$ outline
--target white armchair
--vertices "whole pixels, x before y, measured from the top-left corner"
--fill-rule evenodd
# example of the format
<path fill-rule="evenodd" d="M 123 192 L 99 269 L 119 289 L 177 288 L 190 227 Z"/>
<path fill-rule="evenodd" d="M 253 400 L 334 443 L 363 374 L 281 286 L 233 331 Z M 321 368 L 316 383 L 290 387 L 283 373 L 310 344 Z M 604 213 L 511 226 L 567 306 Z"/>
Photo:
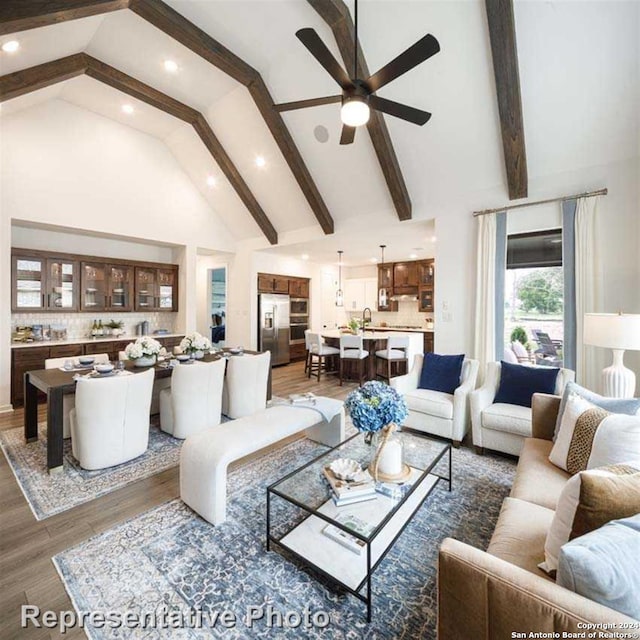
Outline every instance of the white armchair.
<path fill-rule="evenodd" d="M 268 384 L 270 372 L 270 361 L 271 353 L 268 351 L 257 355 L 234 356 L 229 359 L 223 388 L 222 413 L 226 416 L 233 419 L 244 417 L 266 408 Z"/>
<path fill-rule="evenodd" d="M 178 365 L 172 373 L 170 389 L 165 389 L 160 392 L 160 426 L 162 430 L 180 439 L 184 439 L 190 435 L 221 424 L 222 394 L 226 361 L 221 359 L 213 362 L 197 362 L 191 365 Z"/>
<path fill-rule="evenodd" d="M 485 448 L 519 456 L 525 437 L 532 437 L 532 411 L 530 407 L 501 403 L 493 403 L 500 384 L 501 362 L 489 362 L 487 366 L 485 380 L 482 386 L 472 393 L 470 397 L 473 443 L 477 453 L 483 454 Z M 559 369 L 554 392 L 557 396 L 562 394 L 567 382 L 575 380 L 575 372 L 568 369 Z"/>
<path fill-rule="evenodd" d="M 92 470 L 105 468 L 121 464 L 142 455 L 148 449 L 149 429 L 149 413 L 154 377 L 154 369 L 149 369 L 141 373 L 119 376 L 103 379 L 82 378 L 78 380 L 76 388 L 76 405 L 70 414 L 73 454 L 83 469 Z"/>
<path fill-rule="evenodd" d="M 453 394 L 418 388 L 424 357 L 421 353 L 415 356 L 414 365 L 408 374 L 390 379 L 390 385 L 403 395 L 409 410 L 408 416 L 403 424 L 410 428 L 451 439 L 457 448 L 469 430 L 469 394 L 475 389 L 479 366 L 478 360 L 464 359 L 460 380 L 460 385 Z"/>
<path fill-rule="evenodd" d="M 70 438 L 71 434 L 70 421 L 69 416 L 71 411 L 75 406 L 75 394 L 65 394 L 63 397 L 63 438 Z M 50 358 L 45 360 L 45 369 L 51 369 L 63 367 L 67 360 L 77 361 L 77 358 L 59 357 L 61 358 Z M 109 363 L 109 354 L 105 353 L 91 355 L 94 359 L 94 363 Z"/>

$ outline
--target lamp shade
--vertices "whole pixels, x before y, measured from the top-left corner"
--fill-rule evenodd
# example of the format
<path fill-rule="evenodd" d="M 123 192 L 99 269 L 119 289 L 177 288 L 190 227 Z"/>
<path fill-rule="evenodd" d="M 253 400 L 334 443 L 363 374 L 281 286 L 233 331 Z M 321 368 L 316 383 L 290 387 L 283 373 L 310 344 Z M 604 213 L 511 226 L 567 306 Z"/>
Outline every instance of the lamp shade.
<path fill-rule="evenodd" d="M 640 350 L 640 314 L 587 313 L 584 317 L 583 342 L 588 345 L 621 350 Z"/>

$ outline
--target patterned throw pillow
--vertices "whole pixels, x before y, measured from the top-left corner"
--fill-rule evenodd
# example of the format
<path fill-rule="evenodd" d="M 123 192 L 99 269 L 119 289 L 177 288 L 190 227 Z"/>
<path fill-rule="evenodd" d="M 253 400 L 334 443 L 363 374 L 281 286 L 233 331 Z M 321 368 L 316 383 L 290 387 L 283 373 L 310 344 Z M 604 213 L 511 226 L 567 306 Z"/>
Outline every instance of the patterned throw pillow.
<path fill-rule="evenodd" d="M 640 416 L 631 416 L 620 414 L 612 414 L 572 393 L 567 401 L 557 437 L 549 456 L 551 463 L 573 475 L 583 470 L 621 463 L 626 460 L 640 460 Z"/>
<path fill-rule="evenodd" d="M 579 473 L 568 480 L 559 498 L 558 503 L 545 543 L 545 561 L 538 566 L 552 576 L 558 567 L 561 547 L 569 541 L 599 528 L 611 520 L 628 517 L 640 512 L 640 462 L 631 462 L 624 464 L 613 465 Z"/>

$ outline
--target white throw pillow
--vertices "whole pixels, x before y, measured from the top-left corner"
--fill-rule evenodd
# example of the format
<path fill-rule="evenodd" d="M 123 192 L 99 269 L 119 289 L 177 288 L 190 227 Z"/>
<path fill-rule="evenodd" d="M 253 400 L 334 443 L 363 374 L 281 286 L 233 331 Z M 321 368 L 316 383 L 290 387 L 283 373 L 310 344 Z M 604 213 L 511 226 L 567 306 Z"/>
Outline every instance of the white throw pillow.
<path fill-rule="evenodd" d="M 558 569 L 559 557 L 562 546 L 570 541 L 577 509 L 581 498 L 582 480 L 585 473 L 590 475 L 615 478 L 624 473 L 623 469 L 628 472 L 632 470 L 640 471 L 640 463 L 630 462 L 623 465 L 618 465 L 595 469 L 575 474 L 566 483 L 559 498 L 552 522 L 545 541 L 545 561 L 537 566 L 548 574 L 554 572 Z"/>
<path fill-rule="evenodd" d="M 573 393 L 568 399 L 556 441 L 549 455 L 549 462 L 572 474 L 585 470 L 613 464 L 617 464 L 630 460 L 640 460 L 640 417 L 620 414 L 612 414 L 596 406 Z"/>

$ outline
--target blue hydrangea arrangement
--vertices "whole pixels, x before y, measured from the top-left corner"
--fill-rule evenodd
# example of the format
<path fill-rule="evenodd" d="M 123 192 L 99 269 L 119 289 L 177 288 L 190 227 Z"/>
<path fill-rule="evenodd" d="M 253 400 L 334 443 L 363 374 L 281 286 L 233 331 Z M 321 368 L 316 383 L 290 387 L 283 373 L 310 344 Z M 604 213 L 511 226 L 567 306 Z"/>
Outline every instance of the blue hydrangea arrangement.
<path fill-rule="evenodd" d="M 354 425 L 359 431 L 372 433 L 378 431 L 391 422 L 401 425 L 408 413 L 405 400 L 397 391 L 386 384 L 378 381 L 369 381 L 359 388 L 353 391 L 347 396 L 345 404 Z"/>

